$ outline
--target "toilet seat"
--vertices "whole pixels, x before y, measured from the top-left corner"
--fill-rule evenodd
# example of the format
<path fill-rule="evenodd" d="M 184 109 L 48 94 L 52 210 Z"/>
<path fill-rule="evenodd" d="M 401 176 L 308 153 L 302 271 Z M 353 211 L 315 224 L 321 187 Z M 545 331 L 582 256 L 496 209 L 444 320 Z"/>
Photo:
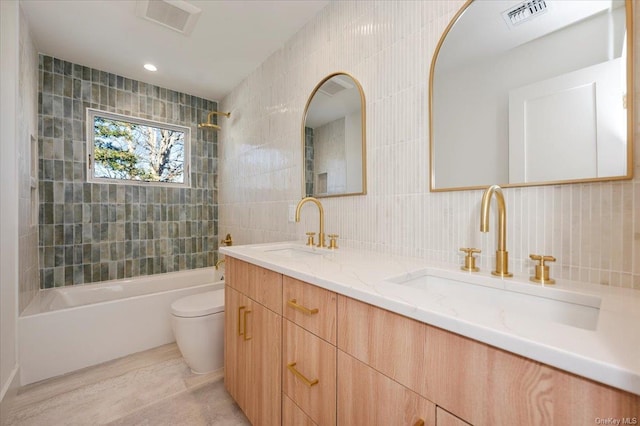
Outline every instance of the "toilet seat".
<path fill-rule="evenodd" d="M 172 314 L 178 317 L 190 318 L 204 316 L 225 311 L 224 310 L 224 290 L 217 290 L 196 294 L 182 298 L 172 303 L 171 308 Z"/>

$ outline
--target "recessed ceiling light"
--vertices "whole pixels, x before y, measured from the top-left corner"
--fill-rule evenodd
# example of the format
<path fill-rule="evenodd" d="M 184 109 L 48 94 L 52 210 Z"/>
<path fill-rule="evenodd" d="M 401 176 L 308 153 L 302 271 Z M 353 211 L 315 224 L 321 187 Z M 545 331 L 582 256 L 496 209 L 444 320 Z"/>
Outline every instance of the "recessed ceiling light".
<path fill-rule="evenodd" d="M 146 70 L 154 72 L 157 71 L 157 67 L 155 65 L 148 63 L 143 65 Z"/>

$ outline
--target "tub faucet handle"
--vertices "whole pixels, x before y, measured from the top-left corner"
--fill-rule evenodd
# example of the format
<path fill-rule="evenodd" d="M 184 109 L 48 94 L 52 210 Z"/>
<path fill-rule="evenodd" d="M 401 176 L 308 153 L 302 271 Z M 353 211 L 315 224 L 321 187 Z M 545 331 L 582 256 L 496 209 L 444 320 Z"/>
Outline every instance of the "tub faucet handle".
<path fill-rule="evenodd" d="M 556 258 L 552 256 L 548 255 L 544 255 L 530 254 L 530 259 L 539 262 L 535 267 L 535 275 L 530 277 L 530 281 L 542 284 L 546 284 L 550 285 L 555 284 L 555 280 L 549 277 L 549 266 L 545 265 L 545 262 L 555 262 Z"/>
<path fill-rule="evenodd" d="M 230 233 L 228 233 L 223 241 L 222 239 L 220 243 L 226 246 L 232 246 L 233 244 L 233 242 L 232 237 Z"/>
<path fill-rule="evenodd" d="M 475 263 L 477 259 L 472 255 L 475 253 L 480 253 L 482 250 L 475 248 L 460 248 L 460 252 L 461 251 L 466 253 L 464 266 L 460 266 L 462 270 L 472 272 L 478 272 L 479 270 Z"/>

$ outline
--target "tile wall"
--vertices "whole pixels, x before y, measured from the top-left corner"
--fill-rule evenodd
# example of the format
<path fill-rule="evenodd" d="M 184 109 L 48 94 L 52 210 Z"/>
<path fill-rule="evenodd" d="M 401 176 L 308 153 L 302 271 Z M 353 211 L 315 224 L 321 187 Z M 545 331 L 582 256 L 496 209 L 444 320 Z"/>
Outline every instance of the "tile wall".
<path fill-rule="evenodd" d="M 217 103 L 47 56 L 40 55 L 39 103 L 40 283 L 41 288 L 87 283 L 203 267 L 214 265 L 217 248 L 217 209 L 216 205 L 217 133 L 198 129 L 197 124 L 206 120 L 207 112 L 217 109 Z M 87 183 L 85 153 L 86 111 L 88 107 L 121 114 L 191 127 L 191 188 L 172 188 L 138 185 Z"/>
<path fill-rule="evenodd" d="M 361 82 L 366 96 L 368 195 L 324 199 L 327 232 L 340 234 L 339 245 L 445 262 L 455 267 L 463 262 L 459 247 L 474 246 L 482 249 L 479 266 L 487 271 L 492 265 L 495 249 L 495 226 L 488 235 L 479 233 L 479 207 L 482 191 L 431 193 L 428 188 L 429 176 L 429 71 L 433 52 L 449 21 L 465 1 L 427 1 L 344 1 L 332 2 L 228 95 L 221 103 L 223 109 L 235 112 L 221 131 L 219 217 L 221 233 L 231 232 L 238 244 L 304 239 L 304 231 L 317 229 L 317 212 L 304 208 L 302 223 L 288 222 L 288 208 L 302 197 L 302 163 L 300 127 L 306 100 L 316 84 L 331 72 L 347 71 Z M 555 277 L 640 289 L 640 77 L 635 72 L 635 179 L 628 181 L 505 189 L 507 212 L 507 243 L 513 272 L 525 276 L 533 272 L 529 253 L 553 254 L 558 261 L 550 267 Z M 635 69 L 640 71 L 640 8 L 635 8 Z"/>

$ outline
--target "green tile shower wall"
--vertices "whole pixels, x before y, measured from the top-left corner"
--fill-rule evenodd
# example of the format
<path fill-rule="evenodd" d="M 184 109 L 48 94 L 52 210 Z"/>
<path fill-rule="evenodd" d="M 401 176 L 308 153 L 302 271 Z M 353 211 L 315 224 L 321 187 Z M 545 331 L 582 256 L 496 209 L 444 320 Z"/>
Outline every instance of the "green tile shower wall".
<path fill-rule="evenodd" d="M 217 109 L 217 103 L 40 54 L 39 61 L 39 232 L 40 288 L 88 283 L 204 267 L 214 265 L 217 249 L 217 191 L 215 187 L 217 168 L 217 133 L 198 129 L 196 124 L 206 120 L 207 112 Z M 171 188 L 137 185 L 86 183 L 86 111 L 88 107 L 138 117 L 191 127 L 191 188 Z"/>

